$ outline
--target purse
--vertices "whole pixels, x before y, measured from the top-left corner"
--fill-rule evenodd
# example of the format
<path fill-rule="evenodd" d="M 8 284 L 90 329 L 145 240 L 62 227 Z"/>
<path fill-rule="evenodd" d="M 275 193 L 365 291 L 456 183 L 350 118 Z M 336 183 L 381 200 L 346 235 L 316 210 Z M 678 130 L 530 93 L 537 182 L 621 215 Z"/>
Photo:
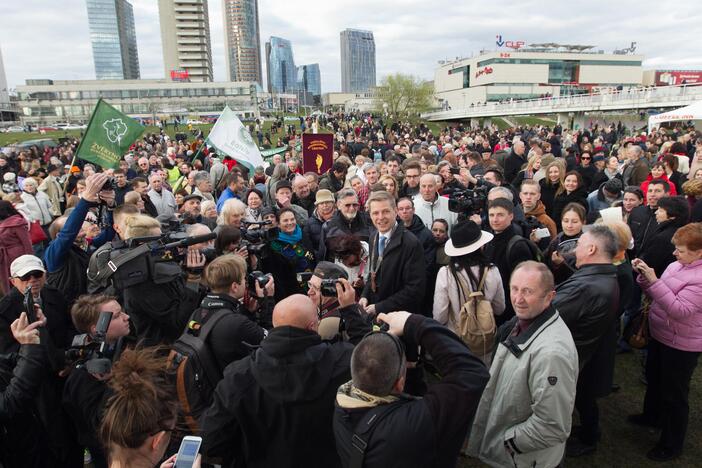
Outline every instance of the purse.
<path fill-rule="evenodd" d="M 48 238 L 46 234 L 39 221 L 38 220 L 30 222 L 29 229 L 29 234 L 32 246 L 33 245 L 46 241 Z"/>
<path fill-rule="evenodd" d="M 647 346 L 650 338 L 649 323 L 648 318 L 651 302 L 649 298 L 645 297 L 643 301 L 642 309 L 639 315 L 630 322 L 625 331 L 625 336 L 629 330 L 627 341 L 630 346 L 635 349 L 642 349 Z"/>

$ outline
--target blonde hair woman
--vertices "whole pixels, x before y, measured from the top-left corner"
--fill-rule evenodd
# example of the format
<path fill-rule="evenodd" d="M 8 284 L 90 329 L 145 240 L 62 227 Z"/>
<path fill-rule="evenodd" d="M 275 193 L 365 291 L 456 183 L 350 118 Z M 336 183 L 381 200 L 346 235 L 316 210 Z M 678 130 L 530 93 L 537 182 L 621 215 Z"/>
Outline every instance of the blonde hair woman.
<path fill-rule="evenodd" d="M 380 177 L 379 182 L 385 189 L 388 193 L 392 194 L 396 201 L 398 198 L 398 185 L 396 180 L 393 176 L 389 175 L 384 175 Z"/>
<path fill-rule="evenodd" d="M 537 152 L 530 152 L 527 164 L 525 168 L 519 171 L 512 185 L 517 189 L 519 189 L 523 181 L 529 179 L 533 179 L 535 174 L 541 167 L 541 163 L 542 155 Z"/>
<path fill-rule="evenodd" d="M 556 195 L 564 190 L 564 182 L 566 170 L 565 162 L 562 158 L 558 158 L 548 165 L 545 171 L 546 176 L 539 182 L 541 189 L 541 200 L 544 204 L 547 213 L 551 212 L 553 207 L 553 203 Z"/>
<path fill-rule="evenodd" d="M 246 205 L 241 200 L 232 198 L 226 201 L 223 205 L 222 210 L 217 220 L 217 226 L 226 225 L 230 225 L 241 229 L 241 223 L 246 213 Z"/>

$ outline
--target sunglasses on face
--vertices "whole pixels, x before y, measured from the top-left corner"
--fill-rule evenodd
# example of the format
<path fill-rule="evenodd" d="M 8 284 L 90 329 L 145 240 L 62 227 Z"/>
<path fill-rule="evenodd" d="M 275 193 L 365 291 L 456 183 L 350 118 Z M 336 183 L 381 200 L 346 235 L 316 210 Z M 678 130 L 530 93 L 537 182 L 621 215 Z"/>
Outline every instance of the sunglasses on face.
<path fill-rule="evenodd" d="M 593 158 L 588 157 L 585 157 L 581 158 L 581 160 L 590 160 Z"/>
<path fill-rule="evenodd" d="M 38 270 L 32 271 L 31 271 L 24 275 L 18 278 L 23 281 L 28 281 L 32 278 L 37 279 L 42 278 L 44 274 L 44 272 Z"/>

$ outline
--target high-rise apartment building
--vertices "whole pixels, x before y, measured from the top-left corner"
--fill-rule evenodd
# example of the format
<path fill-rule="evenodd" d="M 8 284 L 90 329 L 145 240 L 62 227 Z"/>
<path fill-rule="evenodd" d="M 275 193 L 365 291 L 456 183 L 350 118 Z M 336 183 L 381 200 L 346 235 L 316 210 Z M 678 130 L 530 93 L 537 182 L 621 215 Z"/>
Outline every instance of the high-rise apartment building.
<path fill-rule="evenodd" d="M 297 88 L 313 96 L 321 96 L 321 81 L 319 64 L 315 63 L 313 64 L 302 65 L 297 68 Z"/>
<path fill-rule="evenodd" d="M 90 33 L 96 77 L 98 79 L 139 79 L 140 74 L 133 9 L 132 5 L 126 0 L 86 0 Z"/>
<path fill-rule="evenodd" d="M 346 29 L 340 33 L 342 90 L 343 93 L 351 93 L 364 92 L 376 85 L 376 58 L 374 37 L 372 31 L 367 31 L 352 29 Z"/>
<path fill-rule="evenodd" d="M 266 43 L 267 84 L 269 93 L 289 93 L 294 92 L 297 88 L 297 70 L 294 61 L 291 41 L 277 37 L 271 36 L 270 41 Z"/>
<path fill-rule="evenodd" d="M 159 0 L 159 14 L 166 79 L 179 80 L 188 80 L 194 82 L 206 82 L 213 81 L 213 73 L 207 0 Z"/>
<path fill-rule="evenodd" d="M 259 86 L 263 84 L 260 45 L 260 38 L 258 0 L 222 0 L 224 24 L 226 64 L 229 81 L 246 81 L 257 82 Z"/>

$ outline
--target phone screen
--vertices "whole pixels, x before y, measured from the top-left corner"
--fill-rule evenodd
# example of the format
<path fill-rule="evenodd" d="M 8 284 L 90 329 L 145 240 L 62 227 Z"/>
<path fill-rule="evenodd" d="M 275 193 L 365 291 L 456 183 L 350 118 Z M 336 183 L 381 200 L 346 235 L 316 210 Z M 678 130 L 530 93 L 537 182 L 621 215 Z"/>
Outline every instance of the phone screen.
<path fill-rule="evenodd" d="M 181 443 L 177 456 L 174 468 L 191 468 L 198 454 L 202 438 L 196 437 L 185 437 Z"/>

